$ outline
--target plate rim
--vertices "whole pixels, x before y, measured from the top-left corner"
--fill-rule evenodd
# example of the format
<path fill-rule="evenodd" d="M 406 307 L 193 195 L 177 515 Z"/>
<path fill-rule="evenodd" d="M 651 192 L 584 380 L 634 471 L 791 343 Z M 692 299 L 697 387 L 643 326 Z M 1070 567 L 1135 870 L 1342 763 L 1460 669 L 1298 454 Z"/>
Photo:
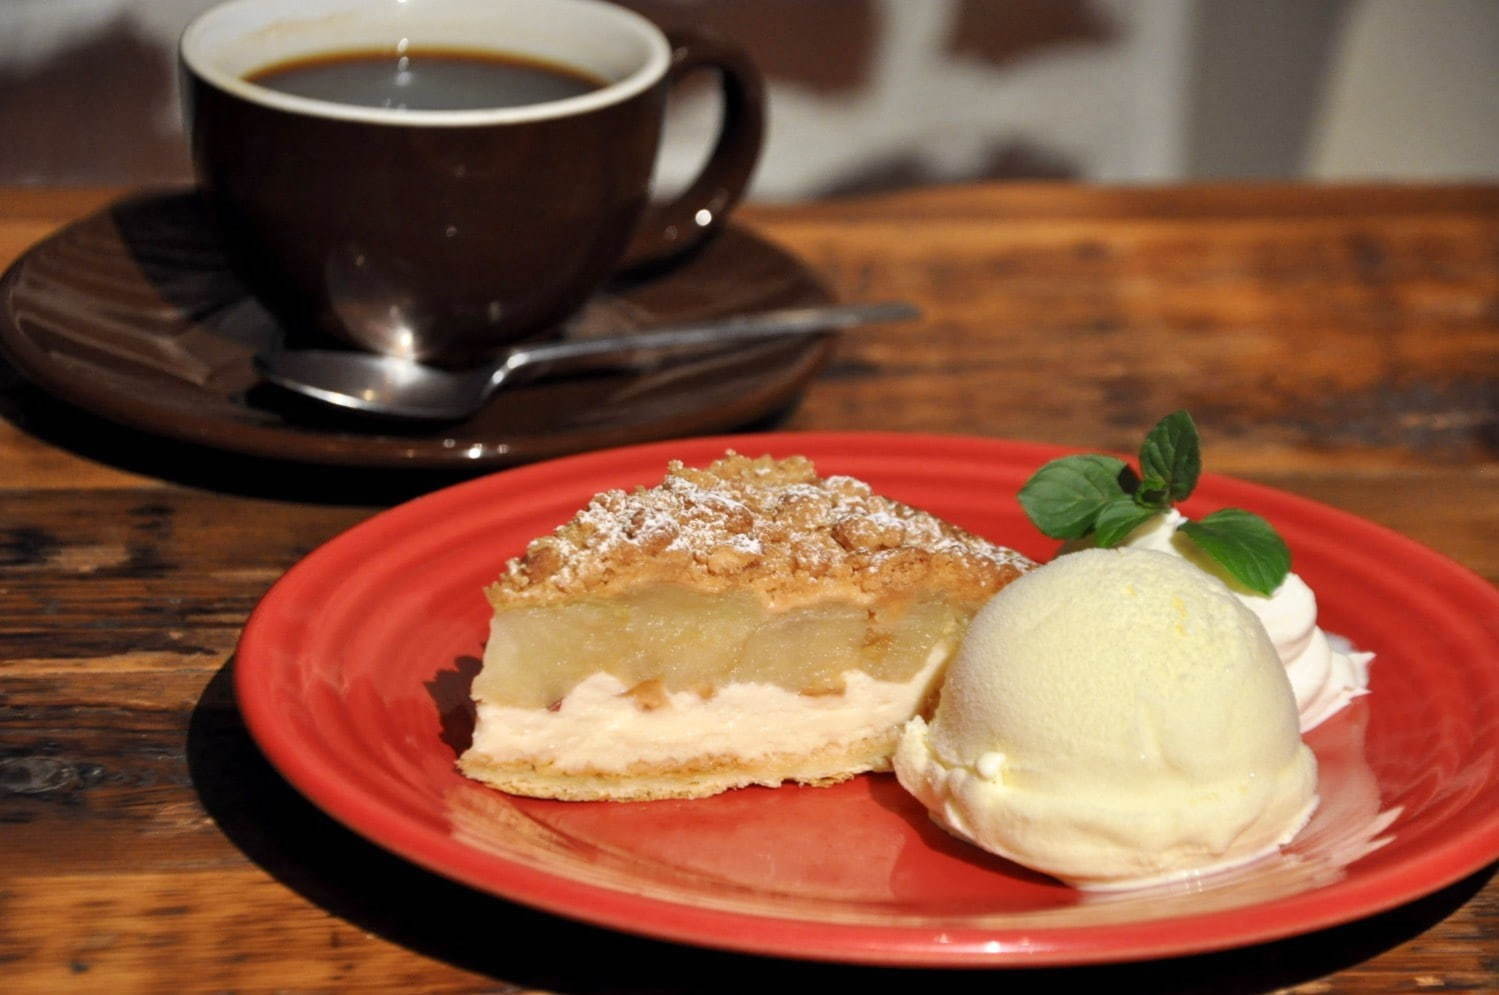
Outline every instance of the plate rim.
<path fill-rule="evenodd" d="M 326 776 L 278 735 L 277 715 L 252 684 L 253 660 L 262 659 L 269 608 L 328 557 L 378 531 L 473 492 L 524 488 L 529 478 L 614 462 L 659 466 L 688 448 L 757 448 L 763 451 L 834 448 L 852 453 L 935 446 L 1034 459 L 1036 463 L 1088 449 L 975 435 L 870 431 L 797 431 L 700 436 L 615 447 L 511 468 L 439 489 L 382 511 L 328 539 L 292 566 L 267 590 L 250 615 L 236 648 L 234 687 L 247 728 L 272 765 L 313 804 L 352 831 L 426 869 L 489 894 L 558 915 L 641 936 L 744 953 L 846 963 L 920 967 L 1055 966 L 1123 962 L 1221 950 L 1295 936 L 1370 916 L 1435 892 L 1499 860 L 1499 809 L 1408 859 L 1327 886 L 1225 910 L 1114 924 L 1025 928 L 1024 942 L 1005 944 L 997 938 L 1012 930 L 965 927 L 886 926 L 821 921 L 703 907 L 672 900 L 628 893 L 539 869 L 423 831 L 418 823 L 361 796 L 329 792 Z M 1203 473 L 1202 482 L 1251 499 L 1327 516 L 1400 546 L 1499 607 L 1499 590 L 1470 568 L 1390 528 L 1311 498 L 1228 475 Z M 1270 923 L 1245 913 L 1266 908 L 1281 913 Z M 506 871 L 504 888 L 480 867 Z"/>

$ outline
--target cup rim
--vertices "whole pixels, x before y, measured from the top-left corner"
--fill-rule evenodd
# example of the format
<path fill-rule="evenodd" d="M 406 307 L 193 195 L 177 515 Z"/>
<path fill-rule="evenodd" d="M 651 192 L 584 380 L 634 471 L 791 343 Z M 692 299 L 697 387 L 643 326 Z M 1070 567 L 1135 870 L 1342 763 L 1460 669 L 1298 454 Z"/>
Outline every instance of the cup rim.
<path fill-rule="evenodd" d="M 457 127 L 515 124 L 574 116 L 621 103 L 650 88 L 664 76 L 671 61 L 671 46 L 663 32 L 652 21 L 626 8 L 597 0 L 548 0 L 603 11 L 634 28 L 650 48 L 645 63 L 624 78 L 579 96 L 514 107 L 467 109 L 395 109 L 342 103 L 284 93 L 252 82 L 208 63 L 196 47 L 213 21 L 236 9 L 258 6 L 262 0 L 228 0 L 204 11 L 190 22 L 178 40 L 178 55 L 185 68 L 204 82 L 253 103 L 295 114 L 337 120 L 396 126 Z"/>

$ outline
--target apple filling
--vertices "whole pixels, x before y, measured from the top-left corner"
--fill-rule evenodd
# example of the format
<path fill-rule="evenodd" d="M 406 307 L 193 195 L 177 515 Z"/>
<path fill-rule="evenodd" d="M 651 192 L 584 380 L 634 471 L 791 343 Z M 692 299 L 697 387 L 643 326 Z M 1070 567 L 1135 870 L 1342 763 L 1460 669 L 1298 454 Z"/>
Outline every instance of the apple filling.
<path fill-rule="evenodd" d="M 694 691 L 707 698 L 727 683 L 764 683 L 809 696 L 843 693 L 846 673 L 857 669 L 880 681 L 906 681 L 919 671 L 939 644 L 950 641 L 976 605 L 963 612 L 948 601 L 930 598 L 903 598 L 872 606 L 839 600 L 771 611 L 753 591 L 707 593 L 673 585 L 654 585 L 620 596 L 512 609 L 495 614 L 482 670 L 473 687 L 476 700 L 515 707 L 556 708 L 576 685 L 593 673 L 608 673 L 634 693 L 641 708 L 660 707 L 663 692 Z"/>

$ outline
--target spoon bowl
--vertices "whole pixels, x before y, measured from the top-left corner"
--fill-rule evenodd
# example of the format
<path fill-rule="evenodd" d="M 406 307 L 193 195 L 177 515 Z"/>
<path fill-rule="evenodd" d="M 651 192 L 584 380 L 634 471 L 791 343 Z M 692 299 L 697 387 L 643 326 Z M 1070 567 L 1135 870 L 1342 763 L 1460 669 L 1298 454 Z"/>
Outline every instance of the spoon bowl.
<path fill-rule="evenodd" d="M 500 384 L 494 381 L 496 371 L 489 366 L 458 371 L 451 371 L 388 355 L 347 351 L 309 349 L 283 351 L 256 358 L 259 371 L 265 379 L 283 388 L 335 406 L 364 413 L 421 420 L 455 420 L 475 412 Z"/>

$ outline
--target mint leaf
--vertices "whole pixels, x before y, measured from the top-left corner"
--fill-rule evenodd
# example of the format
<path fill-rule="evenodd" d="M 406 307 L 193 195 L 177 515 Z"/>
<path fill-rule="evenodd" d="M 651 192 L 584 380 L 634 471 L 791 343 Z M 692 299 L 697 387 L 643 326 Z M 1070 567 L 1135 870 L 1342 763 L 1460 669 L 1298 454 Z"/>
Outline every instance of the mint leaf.
<path fill-rule="evenodd" d="M 1019 492 L 1018 499 L 1033 524 L 1045 535 L 1060 539 L 1080 538 L 1091 529 L 1100 511 L 1113 499 L 1122 494 L 1119 477 L 1126 464 L 1116 458 L 1092 454 L 1069 456 L 1048 462 L 1032 475 Z"/>
<path fill-rule="evenodd" d="M 1199 520 L 1182 523 L 1178 530 L 1186 535 L 1235 579 L 1251 590 L 1268 596 L 1283 582 L 1290 569 L 1291 557 L 1286 544 L 1269 523 L 1259 516 L 1237 508 L 1228 508 L 1210 514 Z"/>
<path fill-rule="evenodd" d="M 1094 536 L 1097 546 L 1106 548 L 1116 546 L 1125 540 L 1134 530 L 1161 512 L 1157 509 L 1142 506 L 1133 498 L 1127 495 L 1120 495 L 1104 506 L 1098 514 L 1094 526 Z"/>
<path fill-rule="evenodd" d="M 1193 420 L 1186 411 L 1177 411 L 1162 418 L 1148 434 L 1140 451 L 1141 472 L 1147 483 L 1158 480 L 1165 493 L 1165 500 L 1171 502 L 1184 500 L 1194 489 L 1201 471 L 1200 440 Z"/>
<path fill-rule="evenodd" d="M 1149 476 L 1138 484 L 1137 488 L 1133 493 L 1134 499 L 1139 505 L 1157 510 L 1164 510 L 1170 506 L 1167 496 L 1167 482 L 1157 477 Z"/>

